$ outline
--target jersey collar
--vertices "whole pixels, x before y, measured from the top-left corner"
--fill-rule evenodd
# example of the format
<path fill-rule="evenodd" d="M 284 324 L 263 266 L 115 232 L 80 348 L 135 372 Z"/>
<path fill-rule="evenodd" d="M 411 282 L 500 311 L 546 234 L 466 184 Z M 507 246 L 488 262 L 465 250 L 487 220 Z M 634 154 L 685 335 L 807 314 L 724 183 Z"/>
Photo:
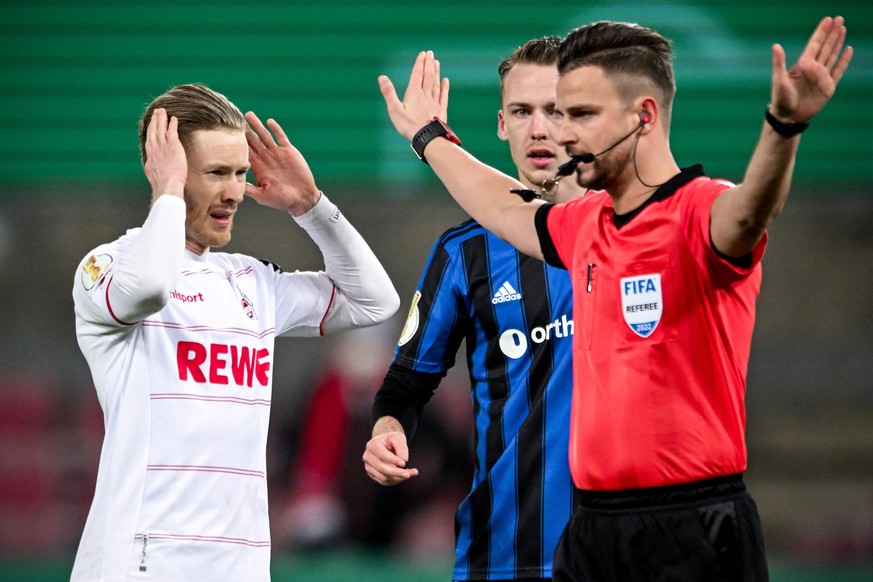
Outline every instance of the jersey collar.
<path fill-rule="evenodd" d="M 679 189 L 693 180 L 706 175 L 703 168 L 702 164 L 697 164 L 690 167 L 681 169 L 679 173 L 663 184 L 646 200 L 637 208 L 625 214 L 614 214 L 612 218 L 614 225 L 619 229 L 626 225 L 645 208 L 650 204 L 664 200 L 670 197 Z"/>

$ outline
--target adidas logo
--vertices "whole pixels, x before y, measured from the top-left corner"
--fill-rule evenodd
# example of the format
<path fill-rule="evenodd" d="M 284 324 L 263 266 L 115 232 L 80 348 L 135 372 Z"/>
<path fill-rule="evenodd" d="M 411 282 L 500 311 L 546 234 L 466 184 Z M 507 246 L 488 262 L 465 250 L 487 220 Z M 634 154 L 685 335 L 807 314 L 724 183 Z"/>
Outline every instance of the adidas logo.
<path fill-rule="evenodd" d="M 520 300 L 521 296 L 508 282 L 504 282 L 498 291 L 492 296 L 492 304 L 497 304 L 512 301 Z"/>

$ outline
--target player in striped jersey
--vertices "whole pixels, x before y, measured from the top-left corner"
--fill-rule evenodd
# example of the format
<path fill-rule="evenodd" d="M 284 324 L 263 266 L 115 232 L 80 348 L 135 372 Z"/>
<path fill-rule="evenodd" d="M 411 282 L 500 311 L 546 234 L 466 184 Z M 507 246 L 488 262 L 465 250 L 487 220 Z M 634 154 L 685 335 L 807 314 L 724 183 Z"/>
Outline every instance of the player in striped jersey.
<path fill-rule="evenodd" d="M 271 398 L 274 340 L 277 335 L 310 336 L 383 322 L 399 307 L 399 298 L 382 266 L 358 233 L 318 189 L 304 159 L 273 120 L 267 122 L 275 138 L 252 112 L 245 116 L 222 95 L 200 85 L 177 86 L 152 102 L 142 119 L 140 136 L 145 173 L 152 187 L 152 207 L 143 226 L 91 251 L 79 265 L 73 288 L 78 343 L 90 367 L 105 420 L 105 435 L 94 498 L 72 572 L 72 581 L 159 580 L 163 582 L 269 580 L 270 552 L 265 451 Z M 245 255 L 210 251 L 229 242 L 234 214 L 246 194 L 265 206 L 288 212 L 322 250 L 326 271 L 285 273 L 276 266 Z M 251 165 L 257 185 L 245 183 Z"/>
<path fill-rule="evenodd" d="M 475 468 L 471 490 L 456 513 L 456 545 L 455 580 L 551 580 L 553 552 L 573 508 L 574 491 L 567 461 L 573 323 L 569 274 L 522 254 L 472 220 L 445 231 L 433 247 L 417 289 L 394 359 L 373 405 L 374 429 L 363 458 L 368 472 L 379 484 L 394 485 L 417 475 L 417 469 L 408 467 L 410 439 L 422 410 L 453 363 L 461 342 L 465 339 L 475 427 Z M 557 37 L 546 37 L 523 44 L 500 64 L 501 109 L 498 113 L 498 136 L 507 142 L 521 182 L 536 192 L 568 158 L 553 139 L 559 115 L 555 112 Z M 545 190 L 542 197 L 552 201 L 566 201 L 582 193 L 580 186 L 569 181 Z"/>

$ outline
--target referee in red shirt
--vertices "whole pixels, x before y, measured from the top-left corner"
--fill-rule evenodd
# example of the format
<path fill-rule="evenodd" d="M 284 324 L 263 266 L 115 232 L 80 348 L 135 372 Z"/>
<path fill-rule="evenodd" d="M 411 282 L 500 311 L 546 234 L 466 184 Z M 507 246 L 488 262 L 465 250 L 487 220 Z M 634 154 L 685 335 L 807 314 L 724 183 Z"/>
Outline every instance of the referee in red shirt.
<path fill-rule="evenodd" d="M 572 476 L 583 498 L 565 531 L 555 555 L 554 581 L 757 581 L 769 579 L 758 512 L 741 479 L 746 466 L 745 405 L 746 374 L 768 228 L 787 200 L 801 132 L 832 96 L 851 59 L 843 17 L 821 19 L 794 67 L 787 71 L 785 52 L 779 44 L 772 47 L 772 84 L 761 135 L 740 186 L 706 177 L 701 166 L 679 168 L 669 147 L 669 131 L 675 87 L 669 41 L 651 29 L 626 23 L 600 22 L 575 29 L 560 48 L 557 108 L 564 115 L 559 140 L 576 162 L 566 173 L 574 173 L 580 186 L 599 191 L 563 204 L 524 203 L 509 190 L 522 188 L 518 182 L 478 162 L 458 146 L 458 140 L 442 122 L 432 121 L 447 105 L 448 87 L 431 52 L 419 54 L 402 103 L 386 76 L 379 79 L 390 117 L 398 131 L 412 141 L 456 200 L 478 222 L 525 253 L 571 272 L 574 300 L 574 382 L 569 453 Z"/>

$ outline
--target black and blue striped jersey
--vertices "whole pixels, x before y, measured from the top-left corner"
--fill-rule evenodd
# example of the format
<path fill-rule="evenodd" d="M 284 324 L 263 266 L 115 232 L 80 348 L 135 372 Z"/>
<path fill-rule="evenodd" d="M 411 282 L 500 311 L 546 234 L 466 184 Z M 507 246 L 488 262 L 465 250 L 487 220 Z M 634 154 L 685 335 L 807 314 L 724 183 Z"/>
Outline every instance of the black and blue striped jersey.
<path fill-rule="evenodd" d="M 453 575 L 455 580 L 476 580 L 551 577 L 553 552 L 573 509 L 573 487 L 568 464 L 569 416 L 572 387 L 572 297 L 569 273 L 522 254 L 472 220 L 446 231 L 433 247 L 420 280 L 388 375 L 374 406 L 374 418 L 387 414 L 400 418 L 412 408 L 398 409 L 398 401 L 416 402 L 415 418 L 439 380 L 454 363 L 460 344 L 465 339 L 475 426 L 475 464 L 472 488 L 456 513 L 456 561 Z M 403 382 L 390 380 L 402 376 Z"/>

